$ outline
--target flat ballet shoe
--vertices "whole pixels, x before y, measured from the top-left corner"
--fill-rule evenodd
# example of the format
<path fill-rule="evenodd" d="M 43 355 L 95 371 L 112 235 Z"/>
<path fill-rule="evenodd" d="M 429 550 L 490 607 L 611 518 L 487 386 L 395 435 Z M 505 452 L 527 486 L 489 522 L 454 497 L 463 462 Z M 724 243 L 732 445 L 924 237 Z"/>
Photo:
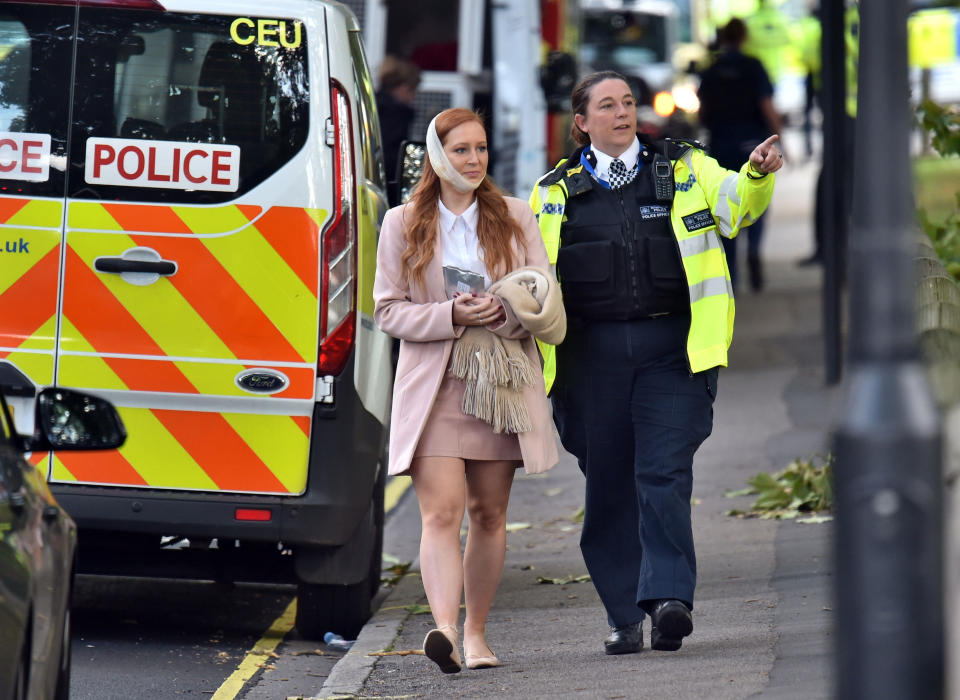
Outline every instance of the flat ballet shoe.
<path fill-rule="evenodd" d="M 465 655 L 465 664 L 468 669 L 476 669 L 493 668 L 499 666 L 499 659 L 494 655 L 482 656 Z"/>
<path fill-rule="evenodd" d="M 444 625 L 427 633 L 423 645 L 425 656 L 438 665 L 441 671 L 446 674 L 461 672 L 462 664 L 459 649 L 459 642 L 457 630 L 451 625 Z"/>

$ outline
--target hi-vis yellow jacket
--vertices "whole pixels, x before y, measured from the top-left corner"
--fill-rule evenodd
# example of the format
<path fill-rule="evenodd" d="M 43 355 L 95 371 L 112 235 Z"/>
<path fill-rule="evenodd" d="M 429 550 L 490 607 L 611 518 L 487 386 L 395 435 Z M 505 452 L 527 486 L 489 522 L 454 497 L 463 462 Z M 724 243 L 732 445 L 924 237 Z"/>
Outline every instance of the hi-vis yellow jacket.
<path fill-rule="evenodd" d="M 698 148 L 676 143 L 677 152 L 669 154 L 674 165 L 675 197 L 671 209 L 671 225 L 677 241 L 689 288 L 692 319 L 686 349 L 691 372 L 699 372 L 715 366 L 726 366 L 728 349 L 732 338 L 735 310 L 731 280 L 719 235 L 732 238 L 762 215 L 771 200 L 774 184 L 773 173 L 762 177 L 746 162 L 738 173 L 724 168 Z M 570 179 L 582 173 L 589 178 L 580 163 L 578 150 L 570 159 L 562 161 L 555 169 L 541 178 L 528 200 L 537 217 L 551 265 L 556 266 L 562 224 L 566 219 L 564 211 L 570 188 Z M 556 376 L 555 347 L 538 341 L 544 361 L 543 373 L 548 394 Z M 714 224 L 703 226 L 707 213 Z"/>

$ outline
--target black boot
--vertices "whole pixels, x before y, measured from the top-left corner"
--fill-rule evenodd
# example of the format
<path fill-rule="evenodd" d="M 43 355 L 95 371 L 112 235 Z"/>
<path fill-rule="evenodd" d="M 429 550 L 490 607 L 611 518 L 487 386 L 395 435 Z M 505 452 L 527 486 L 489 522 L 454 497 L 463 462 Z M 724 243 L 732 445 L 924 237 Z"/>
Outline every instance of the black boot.
<path fill-rule="evenodd" d="M 693 629 L 692 615 L 689 609 L 682 601 L 671 599 L 665 599 L 657 602 L 650 614 L 652 622 L 651 639 L 651 646 L 654 650 L 673 651 L 680 649 L 683 637 L 690 635 Z"/>
<path fill-rule="evenodd" d="M 642 637 L 642 622 L 625 625 L 611 628 L 611 632 L 604 641 L 605 653 L 611 655 L 640 652 L 643 646 Z"/>

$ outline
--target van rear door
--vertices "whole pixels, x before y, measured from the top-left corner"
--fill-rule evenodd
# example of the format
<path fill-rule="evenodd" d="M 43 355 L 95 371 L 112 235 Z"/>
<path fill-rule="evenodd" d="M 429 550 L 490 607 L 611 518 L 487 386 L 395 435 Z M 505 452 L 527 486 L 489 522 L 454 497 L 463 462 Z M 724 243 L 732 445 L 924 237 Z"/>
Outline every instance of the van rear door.
<path fill-rule="evenodd" d="M 32 405 L 37 386 L 51 385 L 54 381 L 61 238 L 66 179 L 69 108 L 75 8 L 23 3 L 0 3 L 0 380 L 14 410 L 18 432 L 32 433 Z M 36 455 L 34 461 L 41 461 L 45 455 Z"/>
<path fill-rule="evenodd" d="M 331 207 L 304 183 L 308 161 L 321 157 L 309 149 L 310 93 L 305 25 L 295 18 L 191 14 L 80 5 L 78 16 L 76 62 L 56 382 L 106 396 L 117 406 L 130 434 L 125 447 L 111 454 L 57 453 L 50 475 L 53 482 L 224 492 L 293 495 L 305 491 L 318 350 L 319 234 Z"/>

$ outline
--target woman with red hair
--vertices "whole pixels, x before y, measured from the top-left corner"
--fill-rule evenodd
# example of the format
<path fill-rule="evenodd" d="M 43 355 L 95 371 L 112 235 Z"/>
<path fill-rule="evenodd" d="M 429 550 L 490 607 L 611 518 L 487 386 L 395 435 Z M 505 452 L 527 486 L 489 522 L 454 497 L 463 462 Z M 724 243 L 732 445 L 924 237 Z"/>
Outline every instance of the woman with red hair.
<path fill-rule="evenodd" d="M 526 201 L 504 196 L 487 175 L 488 155 L 485 127 L 476 112 L 458 108 L 441 112 L 428 126 L 426 168 L 409 203 L 389 210 L 384 219 L 378 248 L 374 319 L 380 328 L 401 341 L 392 405 L 389 474 L 410 474 L 422 516 L 420 563 L 423 585 L 437 626 L 424 639 L 424 653 L 447 674 L 462 670 L 458 630 L 461 594 L 467 607 L 463 630 L 464 661 L 467 668 L 490 668 L 500 663 L 486 642 L 485 623 L 501 576 L 505 555 L 507 506 L 514 472 L 521 463 L 530 474 L 547 470 L 559 460 L 534 337 L 562 337 L 566 322 L 536 221 Z M 460 528 L 465 510 L 469 523 L 465 551 L 461 553 Z"/>

